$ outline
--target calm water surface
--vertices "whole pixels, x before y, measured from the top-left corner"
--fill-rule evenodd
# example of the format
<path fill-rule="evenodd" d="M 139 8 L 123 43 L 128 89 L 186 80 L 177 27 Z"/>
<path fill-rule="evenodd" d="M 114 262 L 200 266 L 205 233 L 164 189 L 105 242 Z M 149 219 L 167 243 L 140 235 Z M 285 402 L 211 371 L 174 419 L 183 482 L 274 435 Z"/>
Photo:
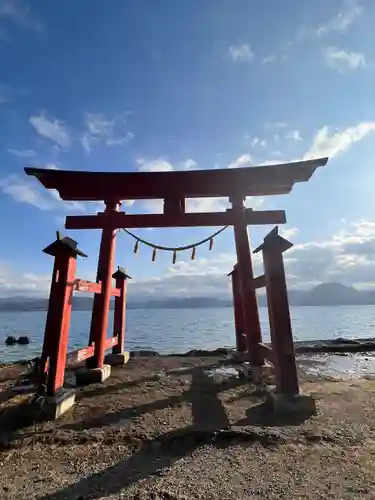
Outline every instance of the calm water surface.
<path fill-rule="evenodd" d="M 212 349 L 225 346 L 229 347 L 234 345 L 234 332 L 233 311 L 230 307 L 208 309 L 128 310 L 127 318 L 126 349 L 154 349 L 161 353 L 181 353 L 194 348 Z M 331 339 L 336 337 L 367 338 L 375 337 L 375 306 L 339 306 L 337 307 L 293 307 L 291 311 L 294 336 L 295 340 Z M 40 354 L 45 324 L 46 312 L 35 311 L 22 313 L 6 312 L 0 313 L 0 362 L 5 362 L 34 357 Z M 87 345 L 91 311 L 73 311 L 68 348 L 73 349 Z M 28 335 L 32 342 L 27 346 L 5 346 L 5 338 L 9 335 Z M 260 308 L 261 320 L 264 340 L 269 341 L 269 328 L 266 308 Z M 112 313 L 110 319 L 112 325 Z"/>

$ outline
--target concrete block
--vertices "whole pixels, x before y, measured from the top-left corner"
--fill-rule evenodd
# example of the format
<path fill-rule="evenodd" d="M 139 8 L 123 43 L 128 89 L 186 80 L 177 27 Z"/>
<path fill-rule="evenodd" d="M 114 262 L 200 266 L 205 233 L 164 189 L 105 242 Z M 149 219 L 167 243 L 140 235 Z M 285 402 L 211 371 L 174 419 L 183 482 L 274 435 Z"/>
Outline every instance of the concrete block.
<path fill-rule="evenodd" d="M 56 420 L 73 406 L 75 402 L 75 391 L 72 389 L 68 389 L 62 388 L 53 396 L 47 396 L 44 402 L 42 409 L 42 418 L 46 420 Z"/>
<path fill-rule="evenodd" d="M 127 363 L 130 357 L 129 352 L 125 351 L 121 353 L 110 353 L 105 356 L 105 363 L 112 366 L 119 365 L 123 365 Z"/>
<path fill-rule="evenodd" d="M 76 385 L 79 386 L 87 385 L 95 383 L 100 383 L 110 377 L 111 371 L 111 367 L 109 364 L 105 364 L 102 368 L 80 369 L 75 372 L 76 381 Z"/>
<path fill-rule="evenodd" d="M 315 414 L 317 410 L 315 401 L 313 397 L 309 395 L 303 394 L 291 395 L 287 395 L 275 392 L 270 392 L 267 397 L 267 402 L 272 410 L 276 413 L 282 414 L 308 416 Z"/>

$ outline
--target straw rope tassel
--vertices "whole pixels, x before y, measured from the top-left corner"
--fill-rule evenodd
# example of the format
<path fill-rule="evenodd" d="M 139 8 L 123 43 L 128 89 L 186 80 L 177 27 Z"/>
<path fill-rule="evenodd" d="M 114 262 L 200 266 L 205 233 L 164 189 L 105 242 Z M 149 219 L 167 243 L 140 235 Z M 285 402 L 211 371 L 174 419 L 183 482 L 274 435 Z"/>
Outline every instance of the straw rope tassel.
<path fill-rule="evenodd" d="M 191 260 L 195 260 L 196 252 L 196 247 L 193 247 L 192 251 Z"/>
<path fill-rule="evenodd" d="M 138 251 L 139 246 L 139 242 L 137 239 L 136 241 L 133 252 L 135 255 Z"/>
<path fill-rule="evenodd" d="M 153 251 L 152 258 L 152 262 L 154 262 L 156 258 L 156 248 L 154 248 Z"/>
<path fill-rule="evenodd" d="M 210 238 L 209 245 L 209 250 L 212 250 L 214 241 L 213 238 Z"/>
<path fill-rule="evenodd" d="M 177 253 L 176 250 L 174 250 L 173 255 L 173 264 L 177 263 L 176 262 L 177 257 Z"/>

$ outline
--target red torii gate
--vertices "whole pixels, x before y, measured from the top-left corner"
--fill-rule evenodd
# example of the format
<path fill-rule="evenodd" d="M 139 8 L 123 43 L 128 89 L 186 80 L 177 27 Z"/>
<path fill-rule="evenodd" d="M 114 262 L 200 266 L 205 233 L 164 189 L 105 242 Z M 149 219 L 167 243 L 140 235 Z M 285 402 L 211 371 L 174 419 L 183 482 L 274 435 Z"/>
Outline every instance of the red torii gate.
<path fill-rule="evenodd" d="M 264 196 L 286 194 L 291 191 L 295 183 L 308 181 L 317 168 L 326 164 L 329 158 L 322 158 L 312 160 L 275 165 L 232 169 L 160 172 L 106 172 L 54 170 L 35 168 L 25 168 L 26 174 L 36 177 L 47 189 L 56 189 L 63 200 L 76 201 L 104 201 L 106 210 L 95 215 L 66 216 L 66 229 L 102 229 L 96 281 L 101 284 L 101 293 L 95 293 L 90 333 L 90 343 L 95 343 L 95 354 L 88 362 L 88 369 L 103 369 L 109 306 L 112 287 L 112 279 L 116 234 L 118 228 L 169 227 L 212 226 L 233 225 L 234 232 L 244 327 L 248 357 L 252 366 L 261 366 L 265 360 L 261 346 L 261 335 L 250 247 L 246 225 L 281 224 L 286 222 L 284 210 L 255 211 L 244 206 L 246 196 Z M 225 212 L 203 213 L 185 213 L 185 199 L 200 197 L 228 197 L 232 206 Z M 162 214 L 128 214 L 119 211 L 122 200 L 164 199 L 164 209 Z"/>

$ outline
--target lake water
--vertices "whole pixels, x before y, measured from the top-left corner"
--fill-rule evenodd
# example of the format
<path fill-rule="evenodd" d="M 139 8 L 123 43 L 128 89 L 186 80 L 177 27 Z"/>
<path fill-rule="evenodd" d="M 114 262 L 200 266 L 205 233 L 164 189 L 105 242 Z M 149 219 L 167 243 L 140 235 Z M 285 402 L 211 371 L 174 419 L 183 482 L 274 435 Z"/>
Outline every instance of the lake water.
<path fill-rule="evenodd" d="M 211 349 L 234 346 L 234 325 L 232 308 L 197 309 L 182 309 L 128 310 L 127 317 L 126 348 L 130 350 L 137 349 L 153 349 L 161 353 L 182 353 L 194 348 Z M 291 307 L 294 340 L 302 340 L 329 339 L 338 337 L 355 338 L 375 338 L 375 306 L 339 306 L 337 307 Z M 8 312 L 0 312 L 0 362 L 8 362 L 16 360 L 32 358 L 40 354 L 43 338 L 46 313 L 37 311 L 20 313 Z M 69 340 L 69 348 L 74 349 L 87 345 L 91 311 L 73 311 Z M 31 342 L 28 346 L 5 346 L 5 340 L 8 335 L 20 336 L 25 335 L 30 336 Z M 264 341 L 269 341 L 269 330 L 267 309 L 262 307 L 260 313 Z M 112 325 L 112 312 L 109 323 Z"/>

